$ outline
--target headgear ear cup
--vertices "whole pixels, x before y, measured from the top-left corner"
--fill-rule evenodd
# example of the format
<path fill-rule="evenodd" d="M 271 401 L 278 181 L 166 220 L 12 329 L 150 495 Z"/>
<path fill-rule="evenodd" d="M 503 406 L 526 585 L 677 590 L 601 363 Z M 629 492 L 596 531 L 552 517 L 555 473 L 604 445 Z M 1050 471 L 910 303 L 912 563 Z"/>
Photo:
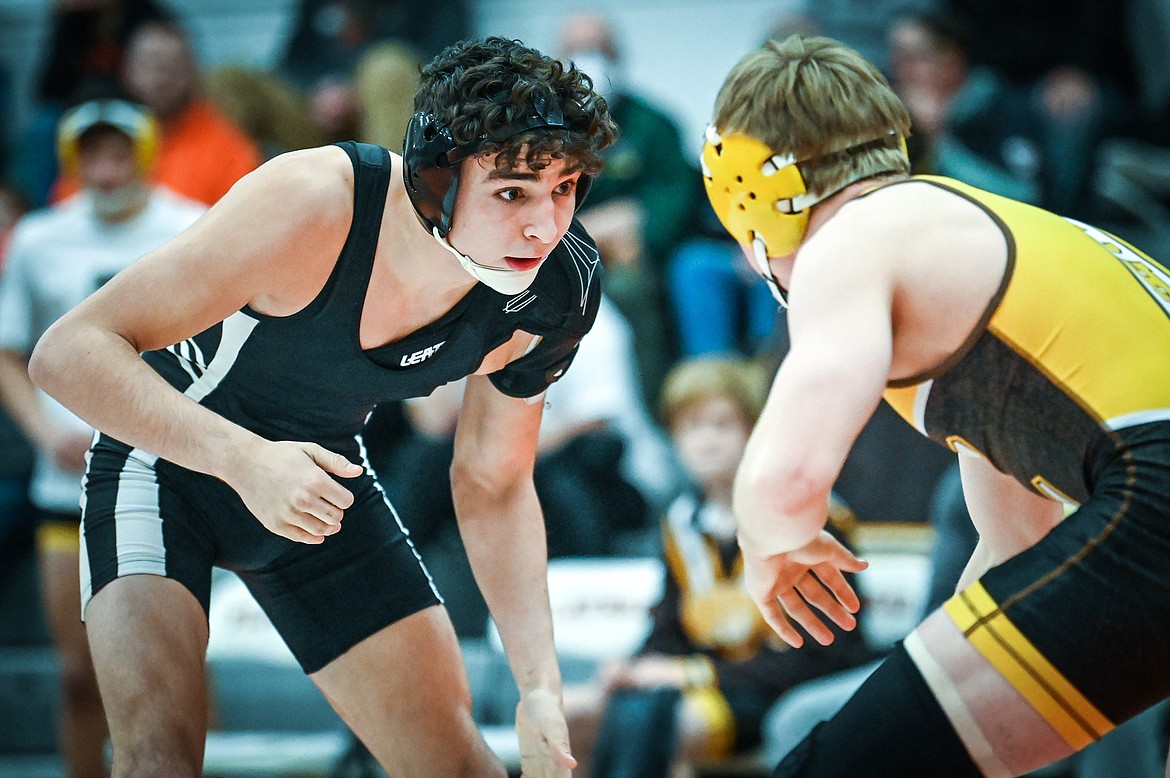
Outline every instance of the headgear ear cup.
<path fill-rule="evenodd" d="M 807 227 L 808 216 L 806 208 L 783 210 L 777 207 L 779 203 L 795 201 L 807 193 L 805 182 L 794 160 L 787 160 L 787 164 L 780 164 L 771 150 L 762 142 L 741 134 L 733 134 L 723 137 L 709 130 L 701 161 L 707 193 L 715 212 L 726 229 L 739 243 L 749 245 L 757 238 L 763 238 L 770 256 L 783 256 L 795 250 Z"/>
<path fill-rule="evenodd" d="M 893 133 L 844 147 L 810 159 L 797 159 L 792 155 L 777 154 L 761 141 L 738 132 L 723 136 L 709 127 L 701 161 L 706 189 L 713 208 L 723 225 L 737 242 L 750 246 L 762 240 L 768 257 L 786 256 L 797 249 L 807 230 L 810 207 L 854 182 L 850 179 L 829 192 L 809 192 L 799 165 L 837 154 L 855 153 L 866 148 L 892 144 L 895 140 L 904 148 L 904 140 Z"/>
<path fill-rule="evenodd" d="M 152 169 L 159 153 L 161 142 L 160 128 L 154 118 L 146 108 L 124 100 L 92 100 L 80 104 L 65 113 L 58 125 L 57 140 L 58 156 L 62 170 L 70 174 L 76 174 L 79 162 L 81 137 L 96 126 L 109 126 L 125 134 L 132 142 L 140 172 L 146 174 Z"/>

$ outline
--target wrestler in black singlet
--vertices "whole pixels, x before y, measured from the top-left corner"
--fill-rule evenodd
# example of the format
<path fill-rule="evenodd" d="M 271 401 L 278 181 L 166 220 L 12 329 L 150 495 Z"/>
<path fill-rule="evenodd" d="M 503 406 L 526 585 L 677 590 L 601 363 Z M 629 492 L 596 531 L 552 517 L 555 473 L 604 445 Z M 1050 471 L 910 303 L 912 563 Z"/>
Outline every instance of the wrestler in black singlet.
<path fill-rule="evenodd" d="M 311 441 L 366 465 L 365 474 L 342 482 L 356 495 L 354 505 L 346 510 L 343 530 L 319 545 L 304 545 L 270 533 L 253 517 L 233 490 L 218 479 L 180 467 L 103 435 L 93 449 L 83 494 L 83 607 L 97 590 L 119 576 L 140 573 L 162 575 L 184 584 L 208 609 L 211 567 L 216 564 L 239 573 L 307 672 L 314 672 L 364 638 L 440 599 L 412 544 L 364 461 L 360 429 L 375 403 L 428 395 L 434 388 L 473 373 L 487 354 L 510 339 L 518 329 L 541 337 L 535 349 L 488 378 L 507 396 L 537 397 L 566 370 L 598 310 L 600 266 L 596 246 L 575 220 L 528 290 L 511 298 L 478 283 L 440 319 L 392 343 L 365 350 L 359 344 L 359 327 L 391 174 L 391 157 L 383 147 L 343 142 L 355 168 L 354 222 L 331 276 L 315 299 L 294 315 L 273 318 L 245 308 L 191 339 L 143 356 L 170 384 L 207 408 L 269 440 Z"/>

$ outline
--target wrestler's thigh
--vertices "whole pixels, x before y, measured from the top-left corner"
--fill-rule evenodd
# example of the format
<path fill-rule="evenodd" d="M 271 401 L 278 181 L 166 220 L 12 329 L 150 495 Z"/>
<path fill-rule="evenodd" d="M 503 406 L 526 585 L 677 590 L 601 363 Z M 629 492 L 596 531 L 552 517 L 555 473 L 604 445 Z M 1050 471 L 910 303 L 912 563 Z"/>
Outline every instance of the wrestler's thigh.
<path fill-rule="evenodd" d="M 100 590 L 88 605 L 86 626 L 99 686 L 110 727 L 115 766 L 131 775 L 137 770 L 177 776 L 199 774 L 207 724 L 204 663 L 208 634 L 206 616 L 199 600 L 181 583 L 158 575 L 140 574 L 119 577 Z"/>
<path fill-rule="evenodd" d="M 1090 744 L 1119 724 L 1170 694 L 1170 574 L 1170 528 L 1137 510 L 1127 500 L 1093 499 L 1032 547 L 995 568 L 947 602 L 906 641 L 906 647 L 977 763 L 990 775 L 997 762 L 1014 773 L 1031 770 Z"/>
<path fill-rule="evenodd" d="M 429 776 L 505 776 L 505 771 L 481 737 L 472 718 L 470 691 L 456 636 L 443 607 L 432 606 L 405 618 L 368 637 L 310 676 L 389 774 L 401 778 Z"/>

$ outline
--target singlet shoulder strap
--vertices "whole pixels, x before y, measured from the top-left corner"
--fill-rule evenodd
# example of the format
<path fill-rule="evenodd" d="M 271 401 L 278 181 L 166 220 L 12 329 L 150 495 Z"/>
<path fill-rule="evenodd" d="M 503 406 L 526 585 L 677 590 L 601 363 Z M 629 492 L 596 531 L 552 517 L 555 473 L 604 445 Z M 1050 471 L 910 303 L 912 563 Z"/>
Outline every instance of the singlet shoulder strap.
<path fill-rule="evenodd" d="M 354 212 L 350 229 L 339 257 L 335 274 L 333 294 L 349 292 L 363 297 L 371 271 L 386 202 L 392 167 L 390 154 L 385 148 L 370 144 L 348 141 L 335 144 L 348 153 L 354 168 Z"/>

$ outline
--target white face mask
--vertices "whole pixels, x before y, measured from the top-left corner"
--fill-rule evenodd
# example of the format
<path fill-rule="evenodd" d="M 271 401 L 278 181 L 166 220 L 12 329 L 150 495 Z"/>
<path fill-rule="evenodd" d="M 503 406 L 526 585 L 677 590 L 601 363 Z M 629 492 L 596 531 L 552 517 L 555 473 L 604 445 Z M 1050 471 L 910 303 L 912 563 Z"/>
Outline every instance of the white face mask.
<path fill-rule="evenodd" d="M 87 190 L 94 214 L 99 220 L 106 222 L 113 222 L 122 220 L 137 211 L 146 201 L 148 197 L 148 188 L 141 183 L 135 182 L 108 192 L 95 189 Z"/>
<path fill-rule="evenodd" d="M 572 62 L 580 70 L 591 78 L 594 90 L 606 100 L 610 100 L 619 90 L 620 78 L 616 64 L 608 56 L 596 51 L 583 51 L 572 56 Z"/>
<path fill-rule="evenodd" d="M 450 245 L 439 233 L 436 227 L 431 233 L 438 243 L 455 256 L 464 270 L 477 280 L 495 291 L 505 295 L 516 295 L 528 289 L 534 281 L 543 262 L 528 270 L 515 270 L 508 268 L 497 268 L 479 264 Z"/>

